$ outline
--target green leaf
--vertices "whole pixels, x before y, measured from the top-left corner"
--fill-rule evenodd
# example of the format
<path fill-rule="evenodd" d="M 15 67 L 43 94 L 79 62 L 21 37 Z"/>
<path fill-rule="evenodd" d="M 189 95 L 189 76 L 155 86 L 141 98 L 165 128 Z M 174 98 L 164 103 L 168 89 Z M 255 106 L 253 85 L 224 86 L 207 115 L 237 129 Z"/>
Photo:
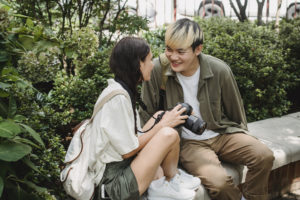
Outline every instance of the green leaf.
<path fill-rule="evenodd" d="M 38 142 L 44 147 L 45 146 L 41 138 L 40 139 L 40 135 L 30 127 L 24 124 L 19 124 L 24 127 L 27 132 Z"/>
<path fill-rule="evenodd" d="M 15 115 L 13 118 L 14 121 L 17 122 L 22 122 L 27 119 L 26 118 L 26 117 L 22 115 Z"/>
<path fill-rule="evenodd" d="M 38 186 L 32 182 L 27 180 L 24 181 L 25 184 L 33 189 L 39 193 L 43 193 L 47 191 L 47 189 L 43 187 Z"/>
<path fill-rule="evenodd" d="M 21 133 L 22 130 L 20 126 L 12 121 L 7 121 L 9 120 L 5 121 L 4 121 L 0 123 L 0 137 L 8 138 L 12 138 L 16 136 L 17 134 Z"/>
<path fill-rule="evenodd" d="M 16 114 L 17 108 L 17 106 L 15 98 L 11 95 L 9 99 L 9 102 L 8 115 L 9 118 L 14 118 L 12 117 Z"/>
<path fill-rule="evenodd" d="M 0 115 L 4 118 L 8 117 L 7 116 L 7 111 L 8 113 L 7 108 L 7 107 L 5 103 L 1 101 L 3 100 L 0 99 Z"/>
<path fill-rule="evenodd" d="M 9 93 L 4 91 L 0 89 L 0 97 L 4 98 L 9 96 Z"/>
<path fill-rule="evenodd" d="M 8 11 L 11 9 L 8 5 L 4 4 L 4 2 L 1 2 L 0 4 L 0 8 L 5 10 Z"/>
<path fill-rule="evenodd" d="M 34 45 L 34 37 L 29 35 L 24 35 L 20 34 L 19 36 L 19 40 L 24 47 L 25 49 L 29 50 L 33 49 Z"/>
<path fill-rule="evenodd" d="M 68 58 L 72 58 L 75 52 L 75 51 L 69 48 L 66 48 L 65 51 L 65 53 Z"/>
<path fill-rule="evenodd" d="M 29 18 L 27 18 L 26 21 L 26 25 L 29 27 L 34 27 L 34 25 L 33 21 Z"/>
<path fill-rule="evenodd" d="M 0 51 L 0 62 L 7 62 L 9 58 L 10 55 L 6 52 L 1 50 Z"/>
<path fill-rule="evenodd" d="M 21 79 L 18 79 L 16 82 L 17 87 L 21 88 L 25 88 L 28 87 L 32 88 L 32 85 L 26 81 Z"/>
<path fill-rule="evenodd" d="M 6 161 L 17 161 L 24 157 L 26 155 L 30 153 L 32 149 L 30 149 L 32 148 L 28 145 L 17 143 L 5 142 L 7 143 L 4 143 L 0 144 L 0 159 Z"/>
<path fill-rule="evenodd" d="M 23 18 L 28 18 L 28 16 L 20 14 L 13 14 L 13 16 Z"/>
<path fill-rule="evenodd" d="M 13 141 L 17 143 L 29 144 L 30 145 L 38 149 L 41 149 L 41 147 L 34 143 L 30 140 L 25 138 L 22 138 L 18 136 L 17 135 L 14 139 L 13 137 Z"/>
<path fill-rule="evenodd" d="M 6 79 L 10 81 L 16 82 L 19 78 L 20 80 L 19 76 L 14 75 L 12 74 L 8 74 L 7 76 L 6 74 Z"/>
<path fill-rule="evenodd" d="M 28 158 L 25 157 L 22 159 L 24 163 L 32 169 L 36 171 L 36 172 L 40 172 L 38 168 L 34 165 L 35 164 L 31 162 Z"/>
<path fill-rule="evenodd" d="M 0 198 L 1 198 L 3 191 L 4 186 L 4 182 L 2 177 L 0 177 Z"/>
<path fill-rule="evenodd" d="M 0 82 L 0 88 L 4 90 L 10 87 L 11 87 L 11 85 L 6 83 Z"/>
<path fill-rule="evenodd" d="M 10 67 L 6 67 L 2 70 L 1 74 L 4 75 L 13 74 L 17 74 L 17 72 L 14 68 Z"/>

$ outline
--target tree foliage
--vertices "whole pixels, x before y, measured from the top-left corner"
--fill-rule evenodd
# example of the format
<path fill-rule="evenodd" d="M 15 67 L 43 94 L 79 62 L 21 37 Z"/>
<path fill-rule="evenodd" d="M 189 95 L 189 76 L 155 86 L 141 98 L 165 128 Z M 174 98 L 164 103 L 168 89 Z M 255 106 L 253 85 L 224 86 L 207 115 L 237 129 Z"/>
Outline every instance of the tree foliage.
<path fill-rule="evenodd" d="M 136 34 L 142 29 L 147 29 L 146 20 L 142 18 L 128 14 L 125 1 L 108 0 L 102 1 L 85 0 L 81 1 L 70 0 L 66 1 L 46 0 L 8 0 L 0 2 L 0 72 L 2 72 L 0 79 L 0 109 L 1 113 L 0 122 L 0 199 L 67 199 L 59 179 L 59 175 L 72 127 L 82 119 L 89 118 L 95 102 L 99 94 L 106 84 L 106 80 L 112 76 L 108 67 L 108 56 L 114 42 L 124 35 L 131 34 Z"/>

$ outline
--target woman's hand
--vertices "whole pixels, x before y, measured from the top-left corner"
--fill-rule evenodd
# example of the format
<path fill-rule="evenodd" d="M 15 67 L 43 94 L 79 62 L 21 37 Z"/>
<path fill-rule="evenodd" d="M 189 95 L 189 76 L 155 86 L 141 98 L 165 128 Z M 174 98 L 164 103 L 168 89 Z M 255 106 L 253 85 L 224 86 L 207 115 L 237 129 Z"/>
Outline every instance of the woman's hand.
<path fill-rule="evenodd" d="M 179 104 L 170 111 L 166 111 L 162 118 L 160 122 L 163 127 L 171 127 L 173 128 L 179 125 L 179 124 L 183 124 L 188 117 L 188 115 L 182 115 L 186 110 L 186 108 L 181 108 L 183 107 Z"/>

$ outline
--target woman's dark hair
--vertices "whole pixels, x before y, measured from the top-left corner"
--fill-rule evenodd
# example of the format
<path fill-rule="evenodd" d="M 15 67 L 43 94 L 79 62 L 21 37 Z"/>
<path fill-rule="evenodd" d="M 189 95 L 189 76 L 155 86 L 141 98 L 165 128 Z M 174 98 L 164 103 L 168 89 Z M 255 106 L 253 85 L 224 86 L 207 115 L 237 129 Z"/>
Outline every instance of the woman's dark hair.
<path fill-rule="evenodd" d="M 109 63 L 111 71 L 114 73 L 116 80 L 123 83 L 124 88 L 124 84 L 128 87 L 129 91 L 128 91 L 130 95 L 132 103 L 134 114 L 135 122 L 136 120 L 136 115 L 135 110 L 136 106 L 136 102 L 139 94 L 138 93 L 137 86 L 143 78 L 142 74 L 140 70 L 140 61 L 144 62 L 146 57 L 150 52 L 150 48 L 146 41 L 141 38 L 133 37 L 125 37 L 118 42 L 115 46 L 111 54 Z"/>

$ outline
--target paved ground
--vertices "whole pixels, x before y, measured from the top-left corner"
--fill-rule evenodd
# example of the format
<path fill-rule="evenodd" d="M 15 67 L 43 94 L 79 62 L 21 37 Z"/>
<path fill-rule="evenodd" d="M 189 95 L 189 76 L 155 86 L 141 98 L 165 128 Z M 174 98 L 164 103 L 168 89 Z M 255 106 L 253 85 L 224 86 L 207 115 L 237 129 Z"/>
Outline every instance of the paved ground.
<path fill-rule="evenodd" d="M 300 200 L 300 190 L 298 190 L 292 193 L 289 193 L 282 196 L 284 197 L 272 199 L 273 200 Z"/>

